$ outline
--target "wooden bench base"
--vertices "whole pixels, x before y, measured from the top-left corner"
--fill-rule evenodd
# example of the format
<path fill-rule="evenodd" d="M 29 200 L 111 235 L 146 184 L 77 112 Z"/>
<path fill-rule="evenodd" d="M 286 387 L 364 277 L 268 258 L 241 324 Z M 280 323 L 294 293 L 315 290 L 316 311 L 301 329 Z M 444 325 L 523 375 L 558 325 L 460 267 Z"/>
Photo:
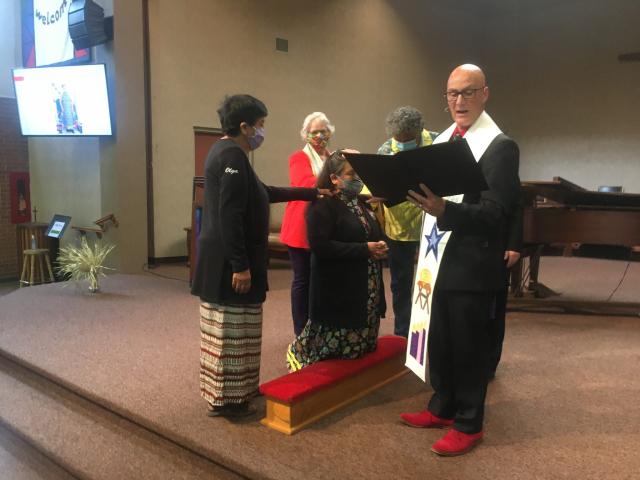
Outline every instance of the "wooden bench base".
<path fill-rule="evenodd" d="M 400 377 L 409 372 L 405 367 L 405 354 L 401 353 L 382 362 L 354 376 L 350 377 L 301 399 L 293 404 L 289 404 L 277 399 L 267 396 L 266 401 L 266 417 L 260 422 L 264 425 L 289 435 L 293 434 L 331 413 Z"/>

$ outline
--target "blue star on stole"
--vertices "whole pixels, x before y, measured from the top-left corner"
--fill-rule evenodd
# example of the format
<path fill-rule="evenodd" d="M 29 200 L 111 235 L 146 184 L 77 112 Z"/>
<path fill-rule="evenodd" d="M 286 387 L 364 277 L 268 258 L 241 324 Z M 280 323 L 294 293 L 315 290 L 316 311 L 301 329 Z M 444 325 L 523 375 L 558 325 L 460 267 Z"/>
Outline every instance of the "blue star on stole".
<path fill-rule="evenodd" d="M 427 249 L 425 254 L 425 258 L 427 257 L 430 251 L 433 251 L 434 256 L 437 262 L 438 258 L 438 245 L 440 241 L 446 232 L 439 233 L 438 231 L 436 222 L 434 222 L 433 227 L 431 231 L 428 235 L 425 235 L 425 240 L 426 238 L 428 244 Z"/>

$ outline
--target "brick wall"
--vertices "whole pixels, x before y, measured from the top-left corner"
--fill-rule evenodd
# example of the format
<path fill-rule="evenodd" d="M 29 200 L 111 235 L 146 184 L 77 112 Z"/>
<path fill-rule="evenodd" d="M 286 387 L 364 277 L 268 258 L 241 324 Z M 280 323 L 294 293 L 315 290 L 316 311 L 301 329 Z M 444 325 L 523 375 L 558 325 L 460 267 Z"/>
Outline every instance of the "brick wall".
<path fill-rule="evenodd" d="M 9 173 L 17 171 L 29 171 L 28 146 L 27 139 L 21 136 L 16 99 L 0 97 L 0 280 L 18 278 L 16 234 L 16 226 L 11 224 L 10 211 Z"/>

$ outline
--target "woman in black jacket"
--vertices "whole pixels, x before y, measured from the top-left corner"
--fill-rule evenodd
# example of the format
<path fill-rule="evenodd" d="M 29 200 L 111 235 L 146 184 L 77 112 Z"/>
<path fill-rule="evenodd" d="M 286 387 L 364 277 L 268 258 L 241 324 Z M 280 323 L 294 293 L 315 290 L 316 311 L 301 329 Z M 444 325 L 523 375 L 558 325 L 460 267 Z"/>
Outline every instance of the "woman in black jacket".
<path fill-rule="evenodd" d="M 306 215 L 308 239 L 311 251 L 310 319 L 301 333 L 288 348 L 287 359 L 289 371 L 295 371 L 317 361 L 330 358 L 357 358 L 376 349 L 380 318 L 384 315 L 386 307 L 384 295 L 381 260 L 386 257 L 388 248 L 382 237 L 381 229 L 373 213 L 358 196 L 364 186 L 340 150 L 327 159 L 318 177 L 317 184 L 318 188 L 329 188 L 335 192 L 335 196 L 316 199 L 309 207 Z"/>
<path fill-rule="evenodd" d="M 204 209 L 198 247 L 197 264 L 191 292 L 200 297 L 201 330 L 200 379 L 201 394 L 209 402 L 209 416 L 241 416 L 252 412 L 248 402 L 258 392 L 262 325 L 262 306 L 267 290 L 267 255 L 269 220 L 269 203 L 296 200 L 314 200 L 318 194 L 317 188 L 281 188 L 266 186 L 260 181 L 249 162 L 248 153 L 258 148 L 264 139 L 264 125 L 267 109 L 261 101 L 248 95 L 236 95 L 225 98 L 218 112 L 224 136 L 214 144 L 205 162 Z"/>

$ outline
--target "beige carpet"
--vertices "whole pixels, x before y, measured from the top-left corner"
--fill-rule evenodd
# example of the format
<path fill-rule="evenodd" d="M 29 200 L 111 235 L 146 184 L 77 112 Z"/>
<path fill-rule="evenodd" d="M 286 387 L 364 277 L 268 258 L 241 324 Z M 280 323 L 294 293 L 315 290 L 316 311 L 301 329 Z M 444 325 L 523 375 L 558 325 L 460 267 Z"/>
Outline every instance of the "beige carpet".
<path fill-rule="evenodd" d="M 48 480 L 75 480 L 75 478 L 56 465 L 20 438 L 14 433 L 0 425 L 0 478 L 4 478 L 14 480 L 41 480 L 46 478 Z"/>
<path fill-rule="evenodd" d="M 509 315 L 503 363 L 488 393 L 484 444 L 471 454 L 457 459 L 440 459 L 429 452 L 429 446 L 442 432 L 406 428 L 397 421 L 399 412 L 423 408 L 430 389 L 411 374 L 290 438 L 260 425 L 258 416 L 238 423 L 205 417 L 205 405 L 198 395 L 198 323 L 197 300 L 189 295 L 186 282 L 147 275 L 112 275 L 104 281 L 101 295 L 89 295 L 72 285 L 58 284 L 20 289 L 0 298 L 0 353 L 32 367 L 79 392 L 251 478 L 418 478 L 481 479 L 632 478 L 640 476 L 640 376 L 640 323 L 637 318 L 515 313 Z M 285 373 L 283 352 L 291 337 L 289 302 L 290 270 L 275 267 L 270 273 L 272 291 L 265 305 L 262 374 L 262 382 Z M 571 266 L 573 278 L 590 281 L 578 287 L 589 297 L 614 289 L 626 264 L 622 262 L 576 260 Z M 640 264 L 632 264 L 618 295 L 637 299 Z M 576 290 L 571 280 L 558 289 L 556 282 L 562 281 L 566 264 L 553 275 L 545 264 L 539 280 L 567 294 Z M 184 269 L 162 269 L 163 274 L 184 279 Z M 382 333 L 390 333 L 392 318 L 385 319 Z"/>

